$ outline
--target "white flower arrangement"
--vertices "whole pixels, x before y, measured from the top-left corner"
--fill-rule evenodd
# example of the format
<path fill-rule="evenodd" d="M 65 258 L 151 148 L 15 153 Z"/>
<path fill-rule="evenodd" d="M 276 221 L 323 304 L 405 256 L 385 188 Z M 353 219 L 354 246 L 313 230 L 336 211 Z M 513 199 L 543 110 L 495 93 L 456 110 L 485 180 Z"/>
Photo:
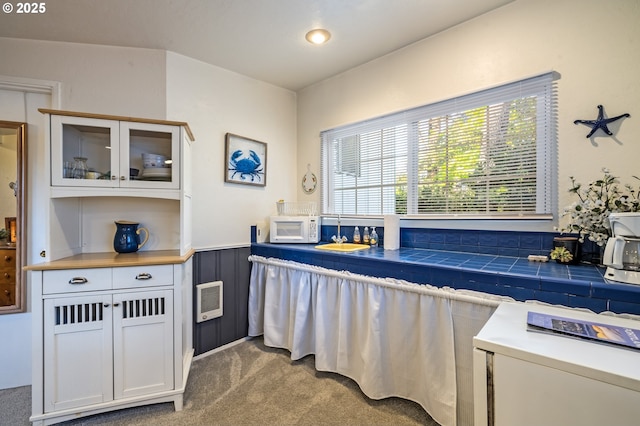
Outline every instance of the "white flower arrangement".
<path fill-rule="evenodd" d="M 624 190 L 620 188 L 618 178 L 611 175 L 608 169 L 603 168 L 604 177 L 592 182 L 585 187 L 575 181 L 574 177 L 570 177 L 573 186 L 568 191 L 577 195 L 578 200 L 564 209 L 562 217 L 569 216 L 570 220 L 567 227 L 560 229 L 561 232 L 578 232 L 580 242 L 584 242 L 585 237 L 594 242 L 599 246 L 603 246 L 611 235 L 611 229 L 608 217 L 611 212 L 635 212 L 640 211 L 640 193 L 627 184 L 624 185 Z"/>

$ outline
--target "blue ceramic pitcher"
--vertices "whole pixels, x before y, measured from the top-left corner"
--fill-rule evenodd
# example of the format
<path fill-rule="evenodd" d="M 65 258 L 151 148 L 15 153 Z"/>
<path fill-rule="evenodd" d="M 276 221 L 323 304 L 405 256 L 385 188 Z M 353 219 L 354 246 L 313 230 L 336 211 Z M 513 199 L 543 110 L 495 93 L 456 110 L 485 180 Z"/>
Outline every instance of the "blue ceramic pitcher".
<path fill-rule="evenodd" d="M 114 250 L 119 253 L 130 253 L 135 252 L 142 248 L 149 238 L 149 233 L 147 229 L 143 227 L 137 228 L 139 227 L 139 223 L 128 221 L 120 220 L 115 222 L 117 228 L 114 240 Z M 144 240 L 140 242 L 140 231 L 144 231 L 145 235 Z"/>

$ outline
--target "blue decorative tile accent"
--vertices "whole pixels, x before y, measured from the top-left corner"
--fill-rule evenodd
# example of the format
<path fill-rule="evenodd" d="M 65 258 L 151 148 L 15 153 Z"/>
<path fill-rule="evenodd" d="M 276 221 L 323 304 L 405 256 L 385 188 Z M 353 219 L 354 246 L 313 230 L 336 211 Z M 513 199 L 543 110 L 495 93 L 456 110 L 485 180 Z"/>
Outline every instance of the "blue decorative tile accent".
<path fill-rule="evenodd" d="M 606 282 L 603 277 L 604 269 L 589 265 L 566 265 L 553 262 L 530 262 L 525 258 L 530 254 L 549 254 L 555 233 L 498 231 L 425 229 L 401 228 L 401 250 L 385 250 L 381 247 L 350 253 L 319 252 L 310 245 L 252 243 L 252 254 L 291 260 L 337 270 L 343 270 L 371 276 L 390 277 L 417 283 L 480 291 L 493 294 L 509 296 L 517 300 L 539 300 L 544 302 L 575 307 L 583 307 L 598 312 L 605 310 L 640 314 L 640 286 Z M 322 241 L 329 241 L 331 236 L 337 233 L 337 227 L 322 226 Z M 352 235 L 353 227 L 343 227 L 345 234 Z M 383 227 L 377 227 L 378 235 L 383 235 Z"/>
<path fill-rule="evenodd" d="M 460 275 L 459 280 L 455 283 L 455 287 L 460 289 L 459 285 L 468 286 L 463 288 L 477 289 L 481 285 L 486 285 L 494 287 L 497 286 L 497 276 L 493 274 L 463 270 Z"/>
<path fill-rule="evenodd" d="M 498 235 L 495 233 L 482 233 L 484 234 L 480 236 L 479 241 L 479 245 L 482 246 L 489 247 L 498 248 Z"/>
<path fill-rule="evenodd" d="M 519 288 L 535 290 L 539 290 L 541 286 L 540 278 L 535 276 L 519 274 L 498 274 L 498 284 L 503 286 L 515 288 Z"/>
<path fill-rule="evenodd" d="M 568 303 L 568 307 L 586 308 L 591 310 L 595 312 L 602 312 L 608 310 L 607 304 L 607 300 L 578 296 L 572 295 L 570 294 L 568 298 L 569 302 Z M 626 311 L 618 311 L 618 312 L 630 313 Z M 640 310 L 640 305 L 635 308 Z"/>
<path fill-rule="evenodd" d="M 438 243 L 442 244 L 445 243 L 445 239 L 446 231 L 440 230 L 434 230 L 428 235 L 430 235 L 428 241 L 431 243 Z"/>
<path fill-rule="evenodd" d="M 629 303 L 617 301 L 610 301 L 609 304 L 608 310 L 615 312 L 622 313 L 627 313 L 631 314 L 640 315 L 640 304 Z"/>
<path fill-rule="evenodd" d="M 459 246 L 461 243 L 461 236 L 459 232 L 457 231 L 446 231 L 444 235 L 445 244 Z"/>
<path fill-rule="evenodd" d="M 555 304 L 567 306 L 569 302 L 569 295 L 565 293 L 560 293 L 544 291 L 535 291 L 532 299 L 552 304 Z"/>
<path fill-rule="evenodd" d="M 507 286 L 503 287 L 504 291 L 504 295 L 511 297 L 518 301 L 523 301 L 535 299 L 536 292 L 532 289 L 516 287 L 511 287 Z"/>
<path fill-rule="evenodd" d="M 462 231 L 461 233 L 460 240 L 460 244 L 463 246 L 478 246 L 479 244 L 479 236 L 480 232 L 478 231 Z"/>
<path fill-rule="evenodd" d="M 447 286 L 451 287 L 455 286 L 455 283 L 461 281 L 460 275 L 461 271 L 459 270 L 447 268 L 434 268 L 431 275 L 431 284 L 437 286 Z"/>
<path fill-rule="evenodd" d="M 568 294 L 569 295 L 589 297 L 591 294 L 591 288 L 590 284 L 588 285 L 581 281 L 576 281 L 565 278 L 546 277 L 544 280 L 541 280 L 541 290 L 551 292 Z"/>
<path fill-rule="evenodd" d="M 519 237 L 516 233 L 506 232 L 501 232 L 497 234 L 497 245 L 500 247 L 516 248 L 520 246 L 520 241 Z"/>
<path fill-rule="evenodd" d="M 639 286 L 629 284 L 602 282 L 592 282 L 592 291 L 591 296 L 595 298 L 606 299 L 624 302 L 640 304 L 640 297 Z"/>
<path fill-rule="evenodd" d="M 521 233 L 520 238 L 520 249 L 536 250 L 540 250 L 543 248 L 541 235 L 538 233 Z"/>

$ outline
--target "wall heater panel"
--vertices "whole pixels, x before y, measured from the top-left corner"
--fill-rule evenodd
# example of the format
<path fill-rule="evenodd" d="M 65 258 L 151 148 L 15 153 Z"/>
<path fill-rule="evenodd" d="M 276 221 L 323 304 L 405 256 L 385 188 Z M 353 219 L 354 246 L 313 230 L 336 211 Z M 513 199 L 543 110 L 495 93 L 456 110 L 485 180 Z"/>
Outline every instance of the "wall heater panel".
<path fill-rule="evenodd" d="M 215 281 L 213 282 L 204 283 L 196 285 L 197 293 L 197 298 L 196 321 L 198 323 L 223 316 L 223 281 Z"/>

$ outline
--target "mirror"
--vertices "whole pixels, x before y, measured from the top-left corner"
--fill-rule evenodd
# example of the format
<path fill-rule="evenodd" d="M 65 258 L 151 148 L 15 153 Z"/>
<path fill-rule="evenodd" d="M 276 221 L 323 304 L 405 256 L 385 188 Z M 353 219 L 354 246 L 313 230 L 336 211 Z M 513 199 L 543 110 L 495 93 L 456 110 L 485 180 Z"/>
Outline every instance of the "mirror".
<path fill-rule="evenodd" d="M 26 308 L 25 275 L 23 268 L 26 257 L 25 219 L 26 181 L 26 123 L 6 121 L 0 121 L 0 314 L 9 313 L 24 312 Z"/>

